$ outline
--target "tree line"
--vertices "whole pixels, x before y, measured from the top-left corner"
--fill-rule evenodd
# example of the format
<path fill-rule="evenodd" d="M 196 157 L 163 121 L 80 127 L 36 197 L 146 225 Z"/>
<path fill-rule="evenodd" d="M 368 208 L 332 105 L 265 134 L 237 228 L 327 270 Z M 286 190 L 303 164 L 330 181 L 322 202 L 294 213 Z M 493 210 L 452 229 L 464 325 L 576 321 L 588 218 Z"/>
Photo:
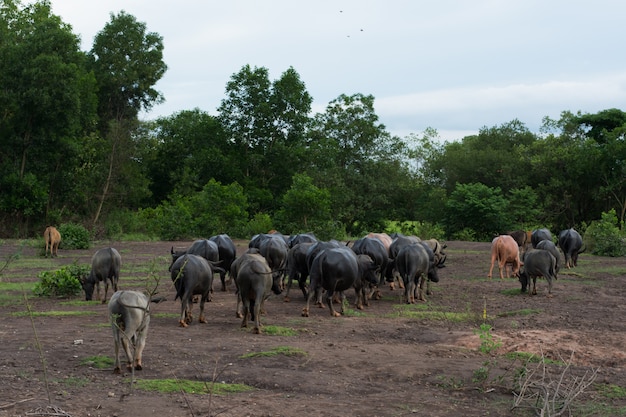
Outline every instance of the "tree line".
<path fill-rule="evenodd" d="M 133 233 L 160 239 L 196 238 L 225 232 L 239 238 L 275 228 L 286 234 L 313 231 L 322 238 L 356 236 L 365 232 L 394 229 L 437 238 L 484 240 L 509 230 L 548 227 L 555 231 L 573 226 L 582 229 L 608 212 L 614 212 L 619 226 L 623 223 L 626 207 L 626 113 L 616 108 L 588 114 L 563 111 L 558 120 L 544 119 L 540 133 L 532 133 L 519 119 L 480 129 L 478 134 L 443 143 L 433 128 L 401 138 L 390 134 L 375 113 L 375 97 L 365 94 L 341 94 L 320 113 L 311 114 L 312 99 L 295 68 L 290 67 L 272 81 L 267 68 L 245 65 L 230 78 L 215 116 L 196 108 L 152 120 L 140 120 L 139 115 L 166 99 L 154 86 L 168 69 L 163 59 L 163 38 L 126 12 L 113 13 L 88 52 L 80 51 L 80 38 L 51 9 L 50 1 L 40 1 L 24 6 L 17 0 L 0 0 L 0 236 L 25 237 L 39 234 L 48 224 L 79 223 L 101 238 Z"/>

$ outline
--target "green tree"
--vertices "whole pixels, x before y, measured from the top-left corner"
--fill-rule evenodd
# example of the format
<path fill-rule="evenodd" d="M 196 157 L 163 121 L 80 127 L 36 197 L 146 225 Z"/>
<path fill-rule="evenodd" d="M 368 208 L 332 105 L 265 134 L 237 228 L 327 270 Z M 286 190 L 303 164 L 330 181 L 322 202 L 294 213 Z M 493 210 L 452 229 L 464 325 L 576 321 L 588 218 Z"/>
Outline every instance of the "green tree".
<path fill-rule="evenodd" d="M 98 83 L 98 102 L 99 126 L 102 137 L 106 139 L 105 154 L 99 156 L 106 163 L 101 165 L 102 170 L 97 177 L 103 178 L 98 195 L 98 205 L 93 218 L 94 226 L 98 221 L 105 203 L 111 195 L 122 196 L 121 189 L 133 181 L 137 184 L 137 168 L 132 166 L 137 162 L 137 147 L 132 134 L 138 126 L 137 117 L 140 110 L 150 110 L 152 106 L 163 101 L 162 95 L 153 87 L 164 74 L 167 68 L 163 60 L 163 38 L 155 32 L 147 32 L 146 24 L 138 21 L 135 17 L 123 11 L 116 15 L 111 13 L 111 19 L 96 36 L 91 50 L 89 54 L 91 65 Z M 118 205 L 119 201 L 112 200 L 110 205 Z M 142 181 L 144 194 L 146 181 Z"/>
<path fill-rule="evenodd" d="M 5 212 L 5 219 L 14 224 L 27 223 L 34 218 L 44 219 L 48 211 L 71 200 L 74 189 L 67 176 L 77 161 L 75 157 L 80 148 L 79 139 L 92 126 L 95 119 L 95 80 L 85 67 L 86 55 L 79 50 L 79 39 L 59 17 L 52 14 L 49 1 L 39 1 L 22 8 L 18 1 L 2 0 L 0 7 L 0 101 L 0 185 L 3 190 L 0 206 L 11 206 L 10 201 L 24 201 L 24 205 L 14 205 L 10 213 Z"/>
<path fill-rule="evenodd" d="M 237 73 L 233 75 L 226 87 L 226 98 L 222 101 L 218 110 L 220 119 L 229 140 L 233 143 L 232 151 L 238 158 L 232 160 L 238 162 L 243 177 L 239 181 L 244 187 L 253 207 L 257 210 L 275 209 L 278 198 L 288 189 L 291 176 L 300 169 L 300 157 L 305 153 L 305 131 L 311 106 L 312 100 L 295 69 L 291 68 L 284 72 L 278 80 L 270 82 L 267 68 L 252 68 L 247 64 Z"/>
<path fill-rule="evenodd" d="M 187 111 L 182 111 L 169 117 L 159 118 L 146 134 L 146 140 L 152 148 L 152 156 L 147 163 L 151 180 L 152 201 L 155 205 L 172 195 L 190 195 L 201 190 L 204 185 L 213 179 L 219 182 L 229 182 L 242 178 L 238 165 L 229 157 L 232 153 L 231 145 L 227 140 L 219 122 L 212 116 L 198 109 Z"/>
<path fill-rule="evenodd" d="M 444 225 L 448 236 L 452 236 L 467 229 L 473 230 L 479 240 L 491 241 L 493 237 L 510 229 L 512 224 L 508 209 L 509 204 L 499 188 L 492 188 L 480 183 L 461 184 L 459 183 L 448 199 L 444 211 Z"/>
<path fill-rule="evenodd" d="M 408 169 L 407 148 L 399 138 L 390 135 L 379 121 L 374 108 L 374 97 L 356 94 L 351 96 L 341 95 L 327 106 L 326 111 L 315 116 L 309 136 L 309 146 L 311 154 L 309 173 L 314 179 L 315 185 L 330 190 L 334 218 L 347 227 L 349 233 L 358 234 L 366 230 L 383 230 L 384 220 L 394 217 L 407 215 L 406 208 L 416 197 L 411 190 L 415 188 Z"/>
<path fill-rule="evenodd" d="M 455 142 L 447 143 L 444 147 L 444 151 L 427 162 L 430 170 L 431 181 L 437 181 L 443 183 L 448 193 L 455 189 L 457 183 L 481 183 L 491 187 L 499 187 L 506 192 L 511 189 L 527 184 L 530 162 L 521 151 L 535 142 L 536 138 L 518 119 L 502 125 L 490 128 L 485 127 L 481 128 L 478 135 L 465 137 L 461 142 Z"/>
<path fill-rule="evenodd" d="M 331 209 L 330 194 L 327 190 L 321 189 L 315 186 L 311 177 L 304 174 L 295 174 L 292 179 L 292 187 L 282 196 L 282 205 L 276 216 L 279 229 L 291 234 L 299 233 L 303 233 L 321 228 L 332 220 L 331 215 Z"/>

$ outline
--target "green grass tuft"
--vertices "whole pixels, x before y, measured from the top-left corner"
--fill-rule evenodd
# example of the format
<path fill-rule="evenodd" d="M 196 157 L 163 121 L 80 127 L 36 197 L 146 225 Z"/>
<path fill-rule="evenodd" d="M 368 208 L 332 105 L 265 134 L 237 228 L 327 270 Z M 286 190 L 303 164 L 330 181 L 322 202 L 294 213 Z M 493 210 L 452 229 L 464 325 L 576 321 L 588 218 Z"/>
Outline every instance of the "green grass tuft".
<path fill-rule="evenodd" d="M 294 336 L 298 335 L 298 331 L 296 329 L 292 328 L 285 327 L 273 325 L 268 325 L 263 327 L 263 333 L 268 335 L 275 336 Z"/>
<path fill-rule="evenodd" d="M 253 352 L 240 356 L 240 358 L 244 359 L 258 357 L 270 357 L 280 355 L 290 356 L 294 356 L 301 355 L 306 356 L 307 352 L 297 348 L 286 346 L 279 346 L 268 351 L 257 352 Z"/>
<path fill-rule="evenodd" d="M 520 309 L 522 310 L 517 310 L 502 312 L 497 314 L 497 317 L 504 317 L 519 316 L 523 316 L 535 314 L 539 314 L 543 311 L 539 309 Z"/>
<path fill-rule="evenodd" d="M 78 316 L 87 316 L 99 314 L 99 313 L 92 311 L 62 311 L 55 310 L 51 311 L 40 312 L 34 311 L 30 312 L 26 311 L 18 312 L 11 313 L 12 316 L 17 317 L 33 316 L 34 317 L 55 317 Z"/>
<path fill-rule="evenodd" d="M 232 393 L 246 392 L 254 389 L 253 387 L 243 384 L 236 384 L 216 383 L 179 379 L 140 379 L 135 381 L 137 389 L 142 389 L 148 391 L 155 391 L 165 393 L 170 393 L 183 392 L 191 394 L 207 394 L 211 392 L 215 395 L 224 395 Z"/>
<path fill-rule="evenodd" d="M 97 356 L 91 356 L 83 359 L 79 364 L 84 365 L 99 369 L 103 369 L 112 368 L 114 364 L 114 359 L 110 357 L 106 356 L 99 355 Z"/>

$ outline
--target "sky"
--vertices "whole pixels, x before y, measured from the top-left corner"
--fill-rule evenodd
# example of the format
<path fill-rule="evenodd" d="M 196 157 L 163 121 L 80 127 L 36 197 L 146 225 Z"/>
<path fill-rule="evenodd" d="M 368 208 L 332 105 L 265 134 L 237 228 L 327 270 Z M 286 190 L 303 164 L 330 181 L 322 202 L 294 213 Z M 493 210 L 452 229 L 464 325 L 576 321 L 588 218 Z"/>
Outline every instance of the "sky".
<path fill-rule="evenodd" d="M 375 96 L 375 112 L 390 134 L 403 138 L 411 134 L 421 135 L 427 127 L 436 129 L 441 140 L 451 141 L 475 134 L 483 127 L 494 127 L 517 119 L 537 133 L 544 117 L 558 119 L 563 111 L 592 113 L 611 108 L 626 110 L 626 56 L 624 52 L 626 4 L 623 0 L 383 0 L 324 0 L 306 1 L 284 0 L 109 0 L 105 1 L 51 0 L 52 10 L 80 36 L 83 50 L 90 51 L 95 35 L 111 20 L 111 13 L 127 12 L 164 38 L 164 60 L 169 69 L 156 86 L 167 100 L 141 117 L 151 119 L 197 108 L 213 115 L 224 98 L 226 85 L 245 65 L 267 68 L 271 82 L 292 66 L 313 98 L 313 113 L 323 112 L 328 104 L 341 95 L 361 94 Z"/>

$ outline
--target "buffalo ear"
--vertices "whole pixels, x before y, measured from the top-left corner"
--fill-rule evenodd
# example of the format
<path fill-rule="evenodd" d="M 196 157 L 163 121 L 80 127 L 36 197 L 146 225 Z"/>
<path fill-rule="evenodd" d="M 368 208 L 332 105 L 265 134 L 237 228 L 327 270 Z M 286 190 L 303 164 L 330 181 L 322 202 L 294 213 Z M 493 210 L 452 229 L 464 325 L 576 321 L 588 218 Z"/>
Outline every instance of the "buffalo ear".
<path fill-rule="evenodd" d="M 174 255 L 175 251 L 174 253 L 173 247 L 172 245 L 171 250 L 171 254 Z"/>

